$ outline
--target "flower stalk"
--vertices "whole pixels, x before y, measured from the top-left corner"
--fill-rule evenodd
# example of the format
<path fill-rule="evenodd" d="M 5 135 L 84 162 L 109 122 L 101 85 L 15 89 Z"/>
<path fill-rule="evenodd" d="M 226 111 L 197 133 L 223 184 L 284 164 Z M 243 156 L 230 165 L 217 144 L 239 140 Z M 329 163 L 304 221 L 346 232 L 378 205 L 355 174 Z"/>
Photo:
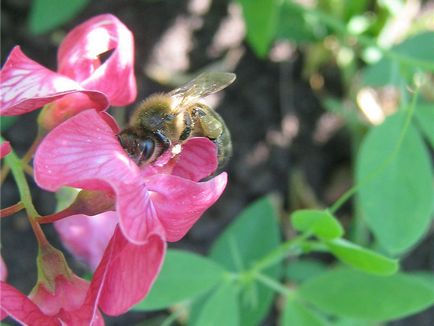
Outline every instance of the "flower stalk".
<path fill-rule="evenodd" d="M 40 215 L 36 210 L 32 201 L 32 197 L 28 183 L 26 179 L 23 166 L 24 166 L 23 162 L 17 156 L 13 150 L 4 158 L 6 164 L 11 170 L 13 176 L 17 185 L 20 196 L 21 203 L 23 207 L 26 211 L 28 218 L 37 240 L 40 247 L 41 246 L 48 245 L 48 241 L 45 236 L 37 220 Z"/>

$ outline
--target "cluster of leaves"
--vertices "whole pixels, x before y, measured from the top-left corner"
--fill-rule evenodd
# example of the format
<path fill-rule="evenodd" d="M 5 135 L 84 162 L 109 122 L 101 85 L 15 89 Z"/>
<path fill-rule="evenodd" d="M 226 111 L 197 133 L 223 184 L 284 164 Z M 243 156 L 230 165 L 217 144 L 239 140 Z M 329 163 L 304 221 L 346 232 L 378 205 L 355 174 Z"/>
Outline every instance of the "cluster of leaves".
<path fill-rule="evenodd" d="M 303 210 L 291 214 L 292 227 L 300 232 L 298 236 L 284 243 L 281 238 L 277 210 L 269 198 L 263 198 L 254 203 L 238 216 L 230 226 L 215 241 L 207 257 L 177 250 L 169 250 L 161 274 L 148 297 L 134 308 L 143 311 L 176 307 L 168 322 L 190 308 L 189 325 L 206 325 L 211 321 L 217 325 L 258 325 L 269 313 L 277 292 L 284 297 L 281 318 L 281 325 L 347 325 L 351 322 L 363 324 L 369 321 L 385 321 L 403 317 L 426 308 L 434 303 L 433 278 L 423 273 L 397 273 L 398 262 L 342 238 L 344 228 L 329 211 Z M 333 255 L 342 263 L 329 268 L 321 262 L 309 259 L 294 260 L 285 265 L 281 258 L 313 252 L 327 252 Z M 288 285 L 281 284 L 283 278 Z"/>
<path fill-rule="evenodd" d="M 355 184 L 329 211 L 334 212 L 351 196 L 356 195 L 354 219 L 350 239 L 398 258 L 408 254 L 428 232 L 432 222 L 434 202 L 433 171 L 430 153 L 434 147 L 434 117 L 432 89 L 432 77 L 434 70 L 434 32 L 425 30 L 422 19 L 408 31 L 405 38 L 395 45 L 385 44 L 383 35 L 388 23 L 394 18 L 397 8 L 404 9 L 401 1 L 386 1 L 373 4 L 368 1 L 318 1 L 316 8 L 307 8 L 292 1 L 258 1 L 240 0 L 247 27 L 247 41 L 258 56 L 265 58 L 272 44 L 277 40 L 290 41 L 305 49 L 306 63 L 305 70 L 311 73 L 318 70 L 322 64 L 335 63 L 344 84 L 344 99 L 322 98 L 325 107 L 342 118 L 352 134 L 356 156 L 354 160 Z M 297 290 L 299 297 L 323 311 L 341 316 L 371 320 L 391 320 L 417 312 L 431 305 L 433 293 L 432 272 L 419 275 L 398 272 L 392 262 L 343 239 L 327 239 L 328 232 L 334 230 L 330 213 L 294 212 L 292 221 L 295 229 L 305 231 L 311 220 L 323 216 L 317 227 L 327 233 L 314 233 L 322 240 L 325 249 L 341 261 L 360 270 L 389 276 L 373 276 L 342 268 L 333 269 L 303 282 Z M 365 87 L 376 89 L 391 87 L 398 92 L 399 104 L 385 121 L 370 127 L 358 114 L 356 94 Z M 314 325 L 323 323 L 305 307 L 288 301 L 287 310 L 283 314 L 284 321 L 294 325 Z M 336 43 L 333 52 L 325 46 L 325 38 L 332 38 Z M 411 306 L 416 301 L 425 302 L 421 307 Z M 432 282 L 422 286 L 423 280 Z M 306 274 L 309 267 L 301 268 Z M 348 60 L 342 59 L 342 52 Z M 426 288 L 420 292 L 421 286 Z"/>

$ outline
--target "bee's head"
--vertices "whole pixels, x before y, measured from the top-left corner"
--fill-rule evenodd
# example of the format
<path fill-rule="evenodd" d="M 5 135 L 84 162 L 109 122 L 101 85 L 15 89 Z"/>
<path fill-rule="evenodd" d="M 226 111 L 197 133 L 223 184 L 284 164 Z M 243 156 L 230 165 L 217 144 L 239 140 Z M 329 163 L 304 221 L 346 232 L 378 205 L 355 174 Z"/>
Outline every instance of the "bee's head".
<path fill-rule="evenodd" d="M 125 129 L 119 134 L 117 136 L 121 145 L 127 153 L 131 159 L 135 161 L 139 165 L 149 162 L 155 159 L 156 149 L 156 143 L 155 139 L 151 135 L 143 137 L 139 137 L 132 129 Z"/>

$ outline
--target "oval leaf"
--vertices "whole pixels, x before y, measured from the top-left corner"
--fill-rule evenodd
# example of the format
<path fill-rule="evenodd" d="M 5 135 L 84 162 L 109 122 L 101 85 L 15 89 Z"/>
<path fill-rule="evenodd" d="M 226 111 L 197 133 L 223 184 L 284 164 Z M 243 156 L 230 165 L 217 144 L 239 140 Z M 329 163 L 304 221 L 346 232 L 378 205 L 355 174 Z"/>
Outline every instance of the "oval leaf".
<path fill-rule="evenodd" d="M 224 283 L 216 289 L 212 295 L 206 301 L 196 321 L 193 325 L 202 326 L 200 325 L 218 326 L 222 325 L 229 326 L 236 326 L 240 325 L 239 320 L 239 313 L 238 300 L 236 288 L 232 283 Z"/>
<path fill-rule="evenodd" d="M 307 300 L 326 312 L 338 315 L 356 318 L 385 321 L 404 317 L 426 309 L 434 303 L 434 288 L 426 281 L 415 275 L 399 273 L 388 277 L 372 275 L 357 271 L 344 268 L 339 268 L 303 283 L 300 288 L 300 295 Z"/>
<path fill-rule="evenodd" d="M 411 124 L 405 134 L 399 150 L 395 151 L 397 144 L 400 139 L 405 117 L 403 114 L 396 114 L 386 120 L 383 124 L 372 129 L 364 139 L 357 159 L 356 174 L 358 184 L 362 185 L 359 191 L 359 202 L 366 221 L 383 247 L 393 254 L 398 254 L 406 251 L 418 241 L 428 229 L 432 214 L 434 193 L 432 184 L 433 176 L 429 154 L 417 131 Z"/>
<path fill-rule="evenodd" d="M 292 300 L 288 300 L 286 304 L 283 312 L 281 326 L 324 326 L 328 324 L 323 320 L 313 311 L 309 309 L 300 303 L 296 301 Z"/>
<path fill-rule="evenodd" d="M 174 304 L 197 296 L 207 291 L 221 281 L 225 271 L 221 266 L 206 258 L 192 253 L 175 250 L 169 250 L 166 257 L 160 274 L 148 296 L 142 302 L 135 306 L 135 310 L 154 310 L 166 308 Z"/>
<path fill-rule="evenodd" d="M 275 209 L 268 198 L 264 198 L 252 204 L 238 216 L 235 220 L 215 242 L 211 249 L 210 257 L 231 271 L 236 272 L 242 272 L 247 270 L 260 259 L 280 244 L 280 233 L 278 223 L 278 217 Z M 275 292 L 259 283 L 249 283 L 246 287 L 242 288 L 239 295 L 240 309 L 240 318 L 242 326 L 258 325 L 267 314 L 271 306 Z M 278 282 L 281 270 L 281 264 L 277 264 L 261 272 Z"/>
<path fill-rule="evenodd" d="M 301 232 L 306 233 L 310 232 L 319 238 L 328 240 L 338 238 L 342 236 L 344 232 L 342 227 L 338 220 L 332 215 L 328 211 L 312 210 L 298 210 L 291 215 L 291 219 L 293 227 L 297 230 Z"/>
<path fill-rule="evenodd" d="M 377 253 L 359 246 L 344 239 L 336 239 L 325 243 L 333 255 L 343 262 L 357 269 L 370 273 L 381 275 L 390 275 L 396 273 L 400 267 L 397 259 L 391 259 Z"/>

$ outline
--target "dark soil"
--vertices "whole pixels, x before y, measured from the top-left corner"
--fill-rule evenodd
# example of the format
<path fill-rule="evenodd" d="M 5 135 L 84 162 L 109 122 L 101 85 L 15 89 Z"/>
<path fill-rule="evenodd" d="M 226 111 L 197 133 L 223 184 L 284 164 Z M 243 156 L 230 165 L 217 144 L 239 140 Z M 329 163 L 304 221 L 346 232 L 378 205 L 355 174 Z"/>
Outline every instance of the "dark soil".
<path fill-rule="evenodd" d="M 206 253 L 213 240 L 247 204 L 264 195 L 274 193 L 280 197 L 283 209 L 290 210 L 302 202 L 309 202 L 309 196 L 292 187 L 295 176 L 302 176 L 303 186 L 314 194 L 313 201 L 328 206 L 350 183 L 351 152 L 349 134 L 343 129 L 337 128 L 325 142 L 315 141 L 315 132 L 319 120 L 325 111 L 316 95 L 302 76 L 303 55 L 295 51 L 288 60 L 278 62 L 258 59 L 245 43 L 230 45 L 243 52 L 234 70 L 237 75 L 237 81 L 225 91 L 223 100 L 218 106 L 218 111 L 227 123 L 233 138 L 234 155 L 227 167 L 229 175 L 229 185 L 220 201 L 206 213 L 183 240 L 173 245 L 200 253 Z M 3 0 L 1 14 L 2 64 L 14 45 L 19 44 L 29 57 L 49 68 L 55 69 L 57 44 L 54 40 L 59 33 L 65 33 L 81 22 L 97 14 L 113 13 L 133 31 L 136 44 L 136 73 L 140 99 L 156 91 L 164 91 L 171 88 L 154 82 L 144 72 L 144 67 L 151 59 L 151 52 L 167 30 L 181 17 L 189 22 L 202 21 L 192 32 L 193 45 L 187 54 L 190 61 L 189 72 L 194 72 L 222 59 L 229 49 L 214 54 L 207 52 L 219 27 L 228 14 L 228 0 L 216 0 L 203 16 L 191 12 L 187 1 L 159 0 L 94 1 L 75 18 L 53 34 L 38 36 L 30 35 L 26 27 L 26 20 L 29 13 L 29 2 L 22 0 Z M 9 270 L 8 281 L 26 294 L 30 291 L 36 279 L 36 243 L 24 214 L 18 214 L 2 221 L 2 253 Z M 36 136 L 36 111 L 20 118 L 10 129 L 3 133 L 19 154 L 24 154 Z M 433 239 L 432 235 L 414 251 L 404 262 L 404 268 L 410 270 L 434 270 Z M 55 200 L 52 194 L 41 191 L 35 187 L 33 191 L 36 207 L 42 215 L 53 212 Z M 6 207 L 17 202 L 19 198 L 13 180 L 9 177 L 2 187 L 1 207 Z M 149 315 L 141 313 L 130 313 L 119 318 L 107 318 L 107 325 L 133 325 L 148 319 Z M 394 322 L 393 325 L 434 325 L 434 316 L 427 312 L 402 321 Z M 338 71 L 331 69 L 326 80 L 326 91 L 337 94 L 341 92 Z M 51 226 L 44 229 L 57 247 L 61 246 Z M 85 270 L 68 256 L 75 271 L 80 274 Z M 275 325 L 275 318 L 271 315 L 263 325 Z M 181 37 L 178 45 L 175 37 L 173 47 L 183 47 Z M 351 212 L 351 204 L 343 209 L 343 214 Z M 338 179 L 337 175 L 344 175 L 343 179 Z M 302 200 L 291 200 L 301 196 Z"/>

